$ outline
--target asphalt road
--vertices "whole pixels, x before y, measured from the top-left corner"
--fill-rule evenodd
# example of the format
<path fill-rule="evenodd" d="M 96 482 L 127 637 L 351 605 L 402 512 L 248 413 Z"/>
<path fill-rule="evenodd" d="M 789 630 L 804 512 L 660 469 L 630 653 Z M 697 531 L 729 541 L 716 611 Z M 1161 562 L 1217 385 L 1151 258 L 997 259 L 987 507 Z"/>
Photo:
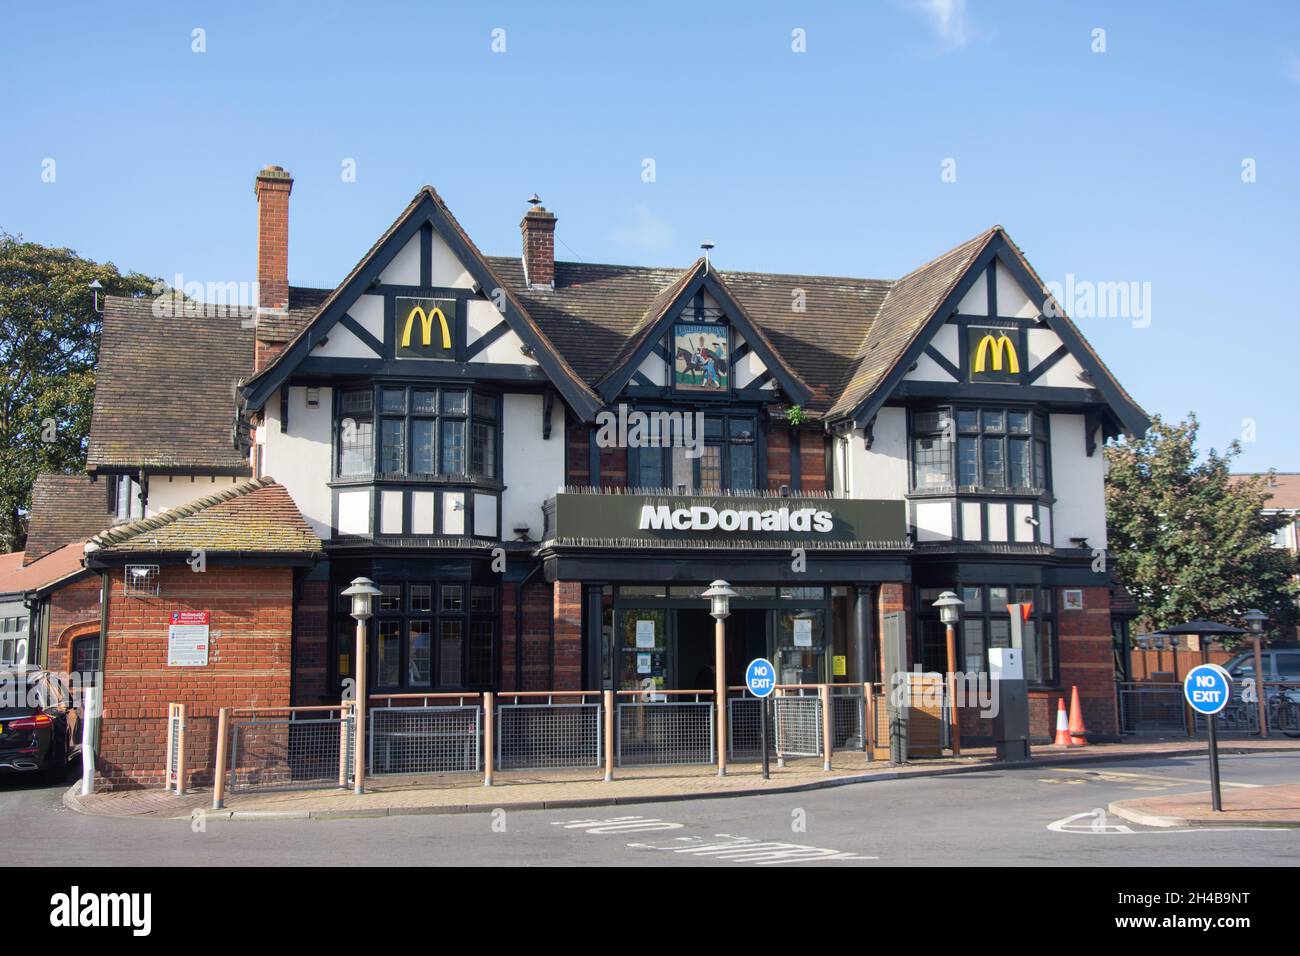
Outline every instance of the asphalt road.
<path fill-rule="evenodd" d="M 23 779 L 0 779 L 0 821 L 6 865 L 45 864 L 62 858 L 92 865 L 405 865 L 810 866 L 940 865 L 1153 866 L 1203 865 L 1208 851 L 1224 865 L 1300 865 L 1300 830 L 1157 830 L 1093 815 L 1113 800 L 1207 789 L 1208 771 L 1205 757 L 1181 757 L 1054 768 L 1034 768 L 854 785 L 804 793 L 571 810 L 415 816 L 349 820 L 209 821 L 198 833 L 189 821 L 85 817 L 62 807 L 63 786 L 45 786 Z M 1225 784 L 1263 785 L 1300 782 L 1300 754 L 1224 755 L 1221 768 Z"/>

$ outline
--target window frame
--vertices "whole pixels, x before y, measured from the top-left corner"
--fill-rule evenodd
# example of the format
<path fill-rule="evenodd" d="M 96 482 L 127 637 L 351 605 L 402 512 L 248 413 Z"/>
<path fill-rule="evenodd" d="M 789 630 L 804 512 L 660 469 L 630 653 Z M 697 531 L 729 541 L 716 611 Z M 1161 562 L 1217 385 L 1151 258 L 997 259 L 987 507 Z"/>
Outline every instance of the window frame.
<path fill-rule="evenodd" d="M 974 495 L 1051 497 L 1052 479 L 1049 413 L 1029 404 L 982 402 L 955 402 L 950 404 L 909 408 L 908 413 L 908 470 L 909 494 Z M 948 480 L 942 484 L 923 484 L 918 445 L 924 440 L 941 446 L 935 450 Z M 1033 483 L 1027 486 L 1011 484 L 1013 466 L 1012 447 L 1016 442 L 1025 445 L 1026 465 Z M 986 445 L 996 441 L 1000 456 L 1001 485 L 986 484 Z M 964 448 L 974 449 L 973 472 L 978 484 L 962 484 Z M 1013 431 L 1009 423 L 1013 414 L 1027 415 L 1027 431 Z M 934 427 L 920 428 L 917 421 L 922 416 L 937 416 Z M 975 413 L 974 427 L 962 424 L 961 413 Z M 997 417 L 986 424 L 986 415 Z"/>
<path fill-rule="evenodd" d="M 375 381 L 368 385 L 335 389 L 332 429 L 332 482 L 336 484 L 364 484 L 393 481 L 428 484 L 471 483 L 498 483 L 503 480 L 502 401 L 500 393 L 466 383 L 394 381 Z M 343 421 L 348 418 L 371 425 L 368 471 L 343 472 Z M 445 423 L 458 423 L 462 430 L 457 442 L 462 470 L 447 471 L 443 436 Z M 416 426 L 428 422 L 432 432 L 432 472 L 421 470 L 417 462 Z M 400 469 L 389 468 L 386 458 L 392 446 L 385 426 L 396 423 L 400 437 Z M 345 412 L 342 407 L 346 396 L 366 392 L 371 394 L 370 412 Z M 491 463 L 491 470 L 474 471 L 476 434 L 486 434 L 488 452 L 476 458 Z M 395 391 L 402 394 L 401 410 L 385 410 L 384 398 Z M 459 394 L 465 396 L 460 410 L 447 410 L 445 396 Z M 432 408 L 415 403 L 417 393 L 432 393 Z"/>
<path fill-rule="evenodd" d="M 685 459 L 691 470 L 690 486 L 685 491 L 689 494 L 743 494 L 764 489 L 767 472 L 767 447 L 761 412 L 756 408 L 706 408 L 702 410 L 705 419 L 721 419 L 721 437 L 702 438 L 703 446 L 719 449 L 718 469 L 722 480 L 718 486 L 702 486 L 702 472 L 705 454 L 695 459 Z M 660 447 L 641 446 L 628 448 L 628 485 L 633 488 L 655 488 L 675 490 L 678 484 L 674 481 L 674 453 L 680 445 Z M 730 478 L 734 473 L 734 448 L 749 448 L 751 457 L 751 484 L 747 487 L 732 487 Z M 663 481 L 656 485 L 642 483 L 642 458 L 658 456 L 659 460 L 659 474 Z M 690 416 L 695 411 L 677 408 L 659 408 L 637 407 L 636 411 L 652 414 L 660 412 L 676 412 Z M 750 426 L 749 436 L 743 438 L 732 432 L 736 421 L 747 422 Z"/>
<path fill-rule="evenodd" d="M 991 589 L 1006 589 L 1009 603 L 1014 603 L 1018 592 L 1030 588 L 1033 593 L 1033 612 L 1031 617 L 1038 642 L 1037 661 L 1041 674 L 1043 639 L 1046 635 L 1050 666 L 1040 681 L 1027 677 L 1028 687 L 1035 689 L 1049 689 L 1060 687 L 1060 639 L 1058 603 L 1052 586 L 1040 584 L 992 582 L 933 587 L 916 587 L 917 609 L 913 650 L 915 658 L 925 670 L 946 671 L 946 650 L 940 667 L 934 668 L 926 658 L 926 629 L 933 626 L 940 635 L 944 634 L 937 610 L 933 608 L 933 601 L 942 591 L 952 590 L 965 601 L 956 626 L 957 666 L 960 671 L 966 672 L 967 653 L 967 622 L 982 623 L 982 673 L 988 674 L 988 652 L 990 647 L 991 621 L 1000 620 L 1009 621 L 1008 612 L 1004 609 L 992 609 Z M 971 589 L 979 590 L 980 602 L 978 609 L 970 598 Z M 1050 635 L 1044 628 L 1050 628 Z"/>

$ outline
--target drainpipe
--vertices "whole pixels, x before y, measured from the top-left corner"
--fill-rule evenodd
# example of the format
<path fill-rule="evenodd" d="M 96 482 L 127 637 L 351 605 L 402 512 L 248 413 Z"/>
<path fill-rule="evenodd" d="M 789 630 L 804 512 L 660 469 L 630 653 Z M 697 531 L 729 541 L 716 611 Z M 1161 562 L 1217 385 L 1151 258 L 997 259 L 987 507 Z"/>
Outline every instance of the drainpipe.
<path fill-rule="evenodd" d="M 523 652 L 523 595 L 525 586 L 542 567 L 540 561 L 518 583 L 516 593 L 515 622 L 515 690 L 519 691 L 523 690 L 522 658 Z"/>

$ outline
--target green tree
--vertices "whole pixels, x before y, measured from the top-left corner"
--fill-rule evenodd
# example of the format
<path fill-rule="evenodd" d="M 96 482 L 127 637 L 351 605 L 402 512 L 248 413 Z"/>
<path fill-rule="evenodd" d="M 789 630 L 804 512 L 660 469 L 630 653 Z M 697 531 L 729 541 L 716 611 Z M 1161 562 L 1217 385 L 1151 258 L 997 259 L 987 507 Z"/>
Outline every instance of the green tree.
<path fill-rule="evenodd" d="M 0 550 L 15 551 L 25 545 L 25 517 L 35 476 L 42 471 L 73 473 L 83 469 L 94 394 L 101 316 L 94 310 L 91 283 L 98 280 L 100 308 L 106 294 L 137 296 L 151 292 L 156 280 L 135 272 L 122 275 L 114 265 L 86 260 L 70 249 L 46 247 L 0 231 L 0 361 L 5 386 L 0 398 Z"/>
<path fill-rule="evenodd" d="M 1270 616 L 1272 627 L 1293 625 L 1297 620 L 1296 560 L 1288 551 L 1272 547 L 1270 537 L 1285 521 L 1262 513 L 1268 493 L 1264 476 L 1230 479 L 1229 465 L 1242 449 L 1234 441 L 1222 455 L 1211 448 L 1202 460 L 1195 449 L 1199 424 L 1193 414 L 1186 421 L 1172 426 L 1156 416 L 1143 439 L 1108 446 L 1106 491 L 1109 548 L 1116 575 L 1134 597 L 1145 625 L 1158 628 L 1197 619 L 1240 624 L 1242 613 L 1256 606 Z"/>

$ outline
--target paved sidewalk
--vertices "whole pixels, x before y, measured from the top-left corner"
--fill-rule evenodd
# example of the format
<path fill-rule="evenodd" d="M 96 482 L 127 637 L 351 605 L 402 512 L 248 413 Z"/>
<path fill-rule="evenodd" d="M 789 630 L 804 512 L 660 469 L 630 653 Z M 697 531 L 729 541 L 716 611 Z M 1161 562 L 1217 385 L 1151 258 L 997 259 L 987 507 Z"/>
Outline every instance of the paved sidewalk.
<path fill-rule="evenodd" d="M 1110 812 L 1127 820 L 1148 826 L 1165 827 L 1226 826 L 1249 827 L 1300 827 L 1300 785 L 1244 788 L 1221 788 L 1221 812 L 1212 811 L 1210 791 L 1172 796 L 1153 797 L 1113 802 L 1109 807 Z"/>
<path fill-rule="evenodd" d="M 612 782 L 605 782 L 601 770 L 498 771 L 494 787 L 484 787 L 480 775 L 445 775 L 414 777 L 367 777 L 367 793 L 358 795 L 336 789 L 308 789 L 228 794 L 223 811 L 211 811 L 211 792 L 203 789 L 180 797 L 157 790 L 101 793 L 80 797 L 75 786 L 64 795 L 67 806 L 86 814 L 151 818 L 187 818 L 198 809 L 218 818 L 242 820 L 277 818 L 321 819 L 431 813 L 484 812 L 499 808 L 514 810 L 595 806 L 789 792 L 918 776 L 936 776 L 999 769 L 1205 753 L 1205 743 L 1183 738 L 1136 743 L 1096 744 L 1081 749 L 1038 746 L 1029 762 L 998 764 L 992 748 L 963 749 L 963 756 L 914 760 L 906 766 L 892 767 L 885 761 L 867 762 L 862 752 L 836 752 L 831 771 L 825 771 L 819 758 L 790 759 L 782 769 L 771 763 L 771 779 L 763 781 L 758 763 L 729 764 L 727 777 L 719 778 L 713 765 L 619 768 Z M 1300 754 L 1300 741 L 1267 740 L 1230 741 L 1221 745 L 1221 753 L 1282 751 Z"/>

